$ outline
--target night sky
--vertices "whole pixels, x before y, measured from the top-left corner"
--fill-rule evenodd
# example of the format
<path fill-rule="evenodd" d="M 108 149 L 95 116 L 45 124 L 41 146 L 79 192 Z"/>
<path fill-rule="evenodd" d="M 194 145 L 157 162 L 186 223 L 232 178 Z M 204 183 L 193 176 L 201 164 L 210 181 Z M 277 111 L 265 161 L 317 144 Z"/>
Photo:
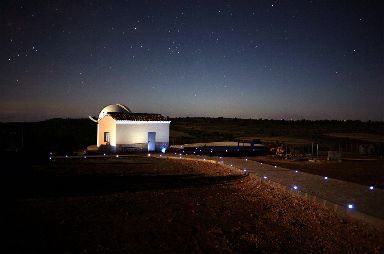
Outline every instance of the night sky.
<path fill-rule="evenodd" d="M 197 116 L 280 119 L 291 119 L 384 120 L 384 76 L 383 1 L 47 1 L 2 1 L 0 5 L 1 44 L 0 51 L 0 121 L 36 121 L 55 117 L 68 118 L 85 118 L 89 115 L 97 115 L 103 106 L 113 103 L 124 103 L 134 112 L 160 113 L 166 116 Z"/>

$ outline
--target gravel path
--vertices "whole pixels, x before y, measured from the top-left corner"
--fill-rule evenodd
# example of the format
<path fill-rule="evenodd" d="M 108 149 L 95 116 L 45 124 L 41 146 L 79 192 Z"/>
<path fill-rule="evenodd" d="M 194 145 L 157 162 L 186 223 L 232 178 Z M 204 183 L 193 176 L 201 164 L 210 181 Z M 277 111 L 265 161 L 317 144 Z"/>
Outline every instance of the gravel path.
<path fill-rule="evenodd" d="M 174 155 L 170 155 L 171 157 L 188 159 L 208 160 L 245 170 L 250 174 L 258 177 L 262 180 L 274 184 L 279 184 L 286 188 L 310 198 L 315 199 L 320 203 L 339 211 L 344 211 L 354 216 L 375 224 L 379 224 L 384 227 L 384 190 L 375 188 L 370 189 L 370 186 L 366 186 L 358 184 L 320 176 L 293 170 L 271 165 L 264 164 L 251 159 L 224 157 L 215 157 L 187 155 L 178 156 Z"/>

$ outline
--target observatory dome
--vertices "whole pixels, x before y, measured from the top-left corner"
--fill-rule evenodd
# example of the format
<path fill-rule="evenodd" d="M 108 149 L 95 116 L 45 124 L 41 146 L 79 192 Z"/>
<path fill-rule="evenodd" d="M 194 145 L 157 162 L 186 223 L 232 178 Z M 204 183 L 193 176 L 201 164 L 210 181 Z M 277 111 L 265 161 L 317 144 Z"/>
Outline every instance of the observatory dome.
<path fill-rule="evenodd" d="M 124 113 L 132 113 L 130 109 L 126 106 L 121 104 L 111 104 L 106 106 L 101 110 L 101 111 L 98 118 L 99 120 L 104 117 L 107 113 L 113 112 Z"/>

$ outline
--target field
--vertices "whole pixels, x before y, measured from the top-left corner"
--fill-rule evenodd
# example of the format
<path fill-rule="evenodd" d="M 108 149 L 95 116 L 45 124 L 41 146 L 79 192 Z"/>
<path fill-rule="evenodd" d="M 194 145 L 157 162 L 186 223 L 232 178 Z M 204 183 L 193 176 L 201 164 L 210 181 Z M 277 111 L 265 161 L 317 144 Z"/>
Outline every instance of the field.
<path fill-rule="evenodd" d="M 309 161 L 298 161 L 280 158 L 276 156 L 258 156 L 251 159 L 271 165 L 278 165 L 278 166 L 290 169 L 328 177 L 369 186 L 374 186 L 377 188 L 384 188 L 384 163 L 383 159 L 376 159 L 354 160 L 352 159 L 339 162 L 335 161 L 327 161 L 325 157 L 313 162 Z"/>
<path fill-rule="evenodd" d="M 292 193 L 266 184 L 244 175 L 235 170 L 222 167 L 218 165 L 192 161 L 161 160 L 152 158 L 131 157 L 124 158 L 69 160 L 58 160 L 48 164 L 34 164 L 27 176 L 7 176 L 7 191 L 1 224 L 5 243 L 2 247 L 5 253 L 130 253 L 141 252 L 237 253 L 241 252 L 280 253 L 379 253 L 384 251 L 384 229 L 375 228 L 342 214 L 338 214 Z"/>

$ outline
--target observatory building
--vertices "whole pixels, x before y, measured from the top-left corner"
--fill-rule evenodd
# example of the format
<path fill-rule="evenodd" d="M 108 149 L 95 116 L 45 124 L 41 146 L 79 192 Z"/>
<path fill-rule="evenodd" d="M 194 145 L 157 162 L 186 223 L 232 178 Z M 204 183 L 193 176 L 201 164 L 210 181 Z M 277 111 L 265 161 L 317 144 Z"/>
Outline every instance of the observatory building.
<path fill-rule="evenodd" d="M 121 104 L 111 104 L 102 109 L 97 119 L 90 117 L 91 120 L 97 123 L 97 146 L 100 150 L 107 149 L 114 152 L 135 151 L 161 151 L 163 152 L 168 149 L 169 143 L 169 130 L 170 122 L 163 116 L 159 114 L 138 113 L 134 113 L 127 107 Z"/>

